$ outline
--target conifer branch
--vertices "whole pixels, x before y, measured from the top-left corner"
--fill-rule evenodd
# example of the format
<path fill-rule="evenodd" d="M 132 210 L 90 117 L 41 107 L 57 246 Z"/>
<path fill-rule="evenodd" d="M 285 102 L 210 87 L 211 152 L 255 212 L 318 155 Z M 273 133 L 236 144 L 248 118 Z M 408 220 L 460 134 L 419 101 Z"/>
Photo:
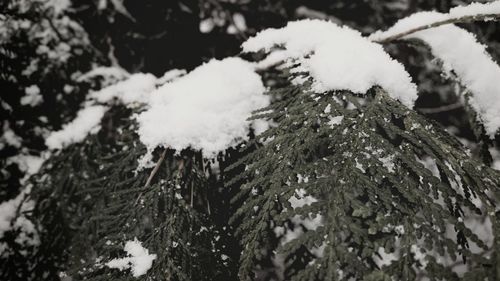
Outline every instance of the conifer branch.
<path fill-rule="evenodd" d="M 476 21 L 488 21 L 492 20 L 496 21 L 500 20 L 500 14 L 480 14 L 478 15 L 474 15 L 455 18 L 451 18 L 446 20 L 438 21 L 433 23 L 420 26 L 416 27 L 400 33 L 393 35 L 383 39 L 374 40 L 374 42 L 382 44 L 389 43 L 400 39 L 408 35 L 424 30 L 441 26 L 441 25 L 462 23 L 466 23 Z"/>

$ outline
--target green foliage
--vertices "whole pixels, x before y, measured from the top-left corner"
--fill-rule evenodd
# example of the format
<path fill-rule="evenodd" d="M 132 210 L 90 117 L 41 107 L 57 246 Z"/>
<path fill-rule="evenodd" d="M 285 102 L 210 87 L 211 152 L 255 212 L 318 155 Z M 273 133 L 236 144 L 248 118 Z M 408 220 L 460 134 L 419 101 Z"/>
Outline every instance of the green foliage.
<path fill-rule="evenodd" d="M 66 275 L 79 280 L 136 280 L 128 270 L 124 271 L 108 268 L 105 264 L 112 259 L 127 257 L 123 249 L 125 242 L 137 238 L 150 253 L 158 255 L 147 275 L 140 276 L 145 280 L 230 280 L 236 266 L 237 257 L 226 227 L 227 221 L 223 223 L 213 217 L 225 218 L 219 214 L 225 208 L 217 201 L 211 206 L 209 201 L 218 197 L 217 186 L 221 187 L 220 182 L 212 173 L 208 163 L 197 153 L 187 150 L 177 154 L 172 150 L 164 150 L 164 160 L 159 162 L 159 169 L 152 175 L 151 169 L 137 171 L 138 161 L 146 153 L 146 149 L 138 140 L 135 124 L 129 121 L 131 110 L 116 107 L 103 120 L 104 126 L 98 135 L 89 136 L 82 144 L 72 145 L 50 159 L 36 178 L 32 179 L 34 189 L 31 198 L 37 202 L 33 214 L 39 228 L 41 244 L 29 257 L 29 264 L 16 266 L 25 267 L 17 272 L 2 271 L 3 276 L 7 281 L 16 278 L 39 280 L 54 280 Z M 151 174 L 152 180 L 150 185 L 144 186 Z"/>
<path fill-rule="evenodd" d="M 235 180 L 247 179 L 234 203 L 242 203 L 234 217 L 244 250 L 242 254 L 239 275 L 242 280 L 253 279 L 262 268 L 261 259 L 268 253 L 272 253 L 276 262 L 283 261 L 283 271 L 278 273 L 285 280 L 345 280 L 352 278 L 359 280 L 414 280 L 425 276 L 434 279 L 457 280 L 452 264 L 464 264 L 468 272 L 467 277 L 474 280 L 495 279 L 495 257 L 490 256 L 491 251 L 495 251 L 491 236 L 471 228 L 471 217 L 482 216 L 496 225 L 494 206 L 498 203 L 500 178 L 498 173 L 476 162 L 457 140 L 425 118 L 390 98 L 383 90 L 376 88 L 361 96 L 346 91 L 315 93 L 307 86 L 289 85 L 269 93 L 281 99 L 253 117 L 276 121 L 275 126 L 258 137 L 265 144 L 239 161 L 247 167 Z M 275 248 L 271 248 L 273 237 L 280 239 Z"/>

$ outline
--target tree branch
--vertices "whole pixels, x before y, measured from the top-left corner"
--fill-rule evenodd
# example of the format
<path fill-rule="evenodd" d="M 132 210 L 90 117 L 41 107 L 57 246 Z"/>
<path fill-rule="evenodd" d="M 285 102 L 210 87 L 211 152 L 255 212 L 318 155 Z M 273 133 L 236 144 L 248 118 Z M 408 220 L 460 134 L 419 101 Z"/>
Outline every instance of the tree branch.
<path fill-rule="evenodd" d="M 488 21 L 492 20 L 496 21 L 500 20 L 500 14 L 477 14 L 479 15 L 474 15 L 461 17 L 457 18 L 451 18 L 446 20 L 438 21 L 433 23 L 420 26 L 416 27 L 400 33 L 393 35 L 383 39 L 374 40 L 374 42 L 383 44 L 398 40 L 410 34 L 420 31 L 448 24 L 464 23 L 476 21 Z"/>
<path fill-rule="evenodd" d="M 463 104 L 461 101 L 446 105 L 433 108 L 416 108 L 416 110 L 422 113 L 427 114 L 434 114 L 449 111 L 464 107 L 463 106 Z"/>
<path fill-rule="evenodd" d="M 150 184 L 154 176 L 157 172 L 159 169 L 159 168 L 164 160 L 166 156 L 167 150 L 169 148 L 165 148 L 156 164 L 156 165 L 152 171 L 151 172 L 149 176 L 145 185 L 145 187 L 148 187 Z"/>

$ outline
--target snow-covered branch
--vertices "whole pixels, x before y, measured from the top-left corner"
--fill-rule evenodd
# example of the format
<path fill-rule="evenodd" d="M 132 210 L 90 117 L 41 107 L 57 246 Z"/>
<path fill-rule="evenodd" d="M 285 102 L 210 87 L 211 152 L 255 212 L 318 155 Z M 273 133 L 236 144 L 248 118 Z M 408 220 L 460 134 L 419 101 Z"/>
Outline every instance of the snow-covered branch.
<path fill-rule="evenodd" d="M 464 16 L 464 17 L 451 18 L 434 22 L 434 23 L 420 25 L 399 33 L 385 37 L 381 36 L 379 38 L 375 37 L 372 37 L 372 40 L 377 43 L 383 43 L 381 44 L 392 42 L 404 38 L 404 37 L 417 32 L 420 31 L 445 25 L 450 24 L 464 23 L 476 21 L 489 21 L 493 20 L 496 21 L 500 20 L 500 13 L 496 14 L 484 14 Z"/>

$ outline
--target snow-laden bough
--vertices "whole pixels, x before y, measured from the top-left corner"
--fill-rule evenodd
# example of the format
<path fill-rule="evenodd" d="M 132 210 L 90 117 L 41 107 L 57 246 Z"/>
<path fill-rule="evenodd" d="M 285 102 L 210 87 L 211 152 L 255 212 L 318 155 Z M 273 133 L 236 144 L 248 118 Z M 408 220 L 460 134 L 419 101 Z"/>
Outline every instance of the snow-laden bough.
<path fill-rule="evenodd" d="M 299 66 L 293 67 L 293 71 L 308 72 L 313 79 L 313 91 L 320 92 L 335 90 L 349 90 L 355 93 L 364 94 L 374 86 L 379 86 L 385 89 L 390 96 L 398 100 L 407 106 L 412 108 L 417 96 L 417 90 L 409 75 L 405 70 L 402 64 L 394 60 L 385 52 L 381 46 L 363 37 L 359 32 L 347 27 L 341 27 L 331 22 L 319 20 L 300 20 L 302 21 L 291 22 L 285 27 L 278 29 L 266 29 L 242 44 L 244 52 L 257 52 L 263 50 L 268 53 L 280 47 L 278 59 L 284 59 L 290 62 L 299 63 Z M 272 64 L 266 61 L 265 65 Z"/>
<path fill-rule="evenodd" d="M 500 89 L 499 85 L 500 77 L 500 67 L 486 51 L 486 47 L 478 42 L 474 34 L 452 24 L 448 24 L 413 32 L 400 39 L 419 39 L 426 43 L 431 49 L 433 55 L 441 61 L 445 73 L 454 73 L 460 81 L 472 94 L 469 100 L 470 104 L 478 114 L 479 121 L 483 123 L 487 134 L 493 137 L 500 127 Z M 420 12 L 400 20 L 396 24 L 386 31 L 379 31 L 371 35 L 370 39 L 374 41 L 380 41 L 416 28 L 462 16 L 471 16 L 483 14 L 500 14 L 500 0 L 485 4 L 474 3 L 468 6 L 452 8 L 448 14 L 433 12 Z"/>
<path fill-rule="evenodd" d="M 223 60 L 213 60 L 198 67 L 186 75 L 170 83 L 165 84 L 152 93 L 148 109 L 137 117 L 139 125 L 138 133 L 141 141 L 151 150 L 159 146 L 172 148 L 178 151 L 188 148 L 201 151 L 205 157 L 210 158 L 243 140 L 247 139 L 251 123 L 248 119 L 253 111 L 269 105 L 269 98 L 264 95 L 265 88 L 260 77 L 254 70 L 254 65 L 239 58 L 227 58 Z M 254 129 L 259 132 L 266 128 L 266 124 L 253 122 Z"/>

